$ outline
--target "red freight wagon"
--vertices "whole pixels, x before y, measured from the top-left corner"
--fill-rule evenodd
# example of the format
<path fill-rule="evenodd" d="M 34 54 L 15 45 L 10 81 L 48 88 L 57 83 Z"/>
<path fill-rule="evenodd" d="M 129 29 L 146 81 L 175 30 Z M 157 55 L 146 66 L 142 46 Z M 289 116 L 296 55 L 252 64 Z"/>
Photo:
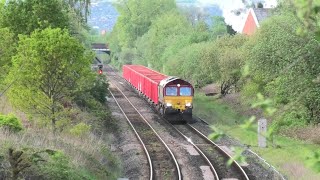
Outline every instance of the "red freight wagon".
<path fill-rule="evenodd" d="M 148 68 L 140 65 L 124 65 L 123 68 L 123 77 L 135 87 L 150 99 L 156 104 L 158 104 L 158 86 L 161 80 L 162 80 L 168 77 L 167 76 Z"/>

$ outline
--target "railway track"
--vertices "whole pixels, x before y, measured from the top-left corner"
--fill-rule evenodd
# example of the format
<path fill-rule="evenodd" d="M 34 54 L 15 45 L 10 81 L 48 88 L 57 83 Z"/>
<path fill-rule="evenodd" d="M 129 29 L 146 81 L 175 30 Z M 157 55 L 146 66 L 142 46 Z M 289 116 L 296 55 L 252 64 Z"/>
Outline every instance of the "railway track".
<path fill-rule="evenodd" d="M 169 148 L 166 144 L 157 133 L 139 112 L 136 108 L 125 95 L 120 90 L 115 83 L 111 83 L 109 90 L 128 122 L 134 131 L 137 137 L 142 145 L 149 163 L 149 173 L 150 179 L 176 179 L 181 180 L 181 175 L 180 168 L 175 157 Z"/>
<path fill-rule="evenodd" d="M 169 126 L 171 126 L 195 148 L 203 158 L 212 171 L 213 177 L 215 179 L 249 179 L 245 172 L 237 162 L 232 162 L 231 166 L 227 166 L 227 161 L 231 158 L 230 155 L 209 139 L 199 131 L 190 125 L 186 124 L 182 125 L 173 125 L 167 121 L 166 121 Z M 122 77 L 121 77 L 115 72 L 110 68 L 109 71 L 109 75 L 111 75 L 115 78 L 119 80 L 119 82 L 123 81 Z M 123 83 L 119 83 L 128 91 L 132 91 L 132 89 L 127 87 L 127 82 Z"/>
<path fill-rule="evenodd" d="M 173 125 L 177 132 L 183 136 L 187 141 L 193 145 L 203 158 L 205 158 L 214 174 L 216 179 L 236 179 L 247 180 L 249 179 L 246 173 L 238 163 L 234 161 L 231 166 L 227 166 L 227 161 L 231 158 L 229 154 L 195 128 L 192 125 L 186 124 L 182 125 Z"/>

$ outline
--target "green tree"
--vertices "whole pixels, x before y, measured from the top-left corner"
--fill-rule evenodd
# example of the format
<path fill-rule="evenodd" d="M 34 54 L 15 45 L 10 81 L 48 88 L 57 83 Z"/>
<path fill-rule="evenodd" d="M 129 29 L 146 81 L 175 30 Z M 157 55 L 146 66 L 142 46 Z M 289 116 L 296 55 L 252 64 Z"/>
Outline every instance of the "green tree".
<path fill-rule="evenodd" d="M 319 102 L 319 83 L 314 83 L 320 72 L 319 62 L 320 56 L 319 47 L 319 43 L 315 40 L 313 35 L 307 34 L 303 37 L 296 34 L 296 29 L 301 25 L 297 19 L 293 14 L 284 14 L 286 15 L 276 16 L 271 18 L 264 23 L 256 35 L 251 41 L 255 42 L 246 48 L 250 50 L 248 56 L 248 63 L 252 75 L 251 79 L 261 87 L 262 92 L 274 98 L 284 115 L 288 115 L 293 110 L 297 115 L 295 120 L 301 121 L 320 122 Z M 300 112 L 296 113 L 296 109 L 300 109 Z M 306 113 L 310 116 L 305 118 Z M 307 112 L 303 111 L 307 108 Z"/>
<path fill-rule="evenodd" d="M 239 81 L 241 77 L 241 70 L 245 62 L 244 54 L 242 48 L 247 39 L 245 36 L 240 35 L 236 35 L 234 36 L 224 36 L 220 38 L 216 41 L 218 47 L 220 47 L 219 50 L 219 60 L 218 64 L 220 76 L 218 81 L 220 84 L 220 91 L 223 96 L 229 93 L 232 89 L 236 91 L 240 89 L 238 89 L 239 83 Z"/>
<path fill-rule="evenodd" d="M 90 13 L 90 8 L 91 0 L 64 0 L 78 15 L 79 17 L 83 18 L 84 22 L 87 22 L 87 19 Z"/>
<path fill-rule="evenodd" d="M 8 28 L 0 28 L 0 35 L 1 33 L 0 40 L 0 91 L 1 89 L 1 85 L 3 82 L 4 78 L 7 74 L 11 66 L 11 58 L 14 54 L 15 52 L 15 48 L 16 44 L 13 37 L 14 37 L 13 33 L 10 32 Z"/>
<path fill-rule="evenodd" d="M 201 87 L 209 83 L 218 81 L 220 76 L 218 63 L 219 59 L 218 49 L 215 42 L 204 42 L 198 43 L 191 44 L 185 47 L 180 50 L 173 56 L 169 58 L 165 65 L 165 69 L 168 74 L 172 75 L 176 75 L 188 80 L 192 82 L 193 85 L 197 87 Z"/>
<path fill-rule="evenodd" d="M 177 36 L 184 35 L 189 33 L 191 29 L 191 25 L 188 23 L 187 19 L 183 16 L 178 12 L 178 11 L 174 10 L 162 15 L 158 17 L 153 23 L 150 29 L 147 34 L 146 34 L 149 46 L 146 53 L 146 57 L 148 60 L 148 64 L 150 64 L 152 68 L 159 70 L 163 70 L 163 65 L 166 60 L 161 58 L 162 55 L 166 48 L 170 46 L 169 42 L 173 39 L 176 39 Z"/>
<path fill-rule="evenodd" d="M 42 31 L 36 30 L 30 37 L 22 36 L 20 38 L 17 55 L 13 57 L 13 65 L 7 78 L 7 82 L 14 82 L 13 86 L 8 93 L 9 98 L 12 103 L 26 112 L 35 115 L 40 115 L 43 119 L 50 120 L 54 131 L 56 128 L 56 123 L 59 119 L 60 115 L 59 113 L 63 112 L 63 102 L 67 101 L 75 91 L 78 85 L 82 82 L 84 78 L 88 77 L 90 73 L 89 67 L 93 57 L 91 53 L 87 53 L 82 45 L 74 38 L 70 36 L 66 30 L 48 28 Z"/>
<path fill-rule="evenodd" d="M 117 8 L 120 14 L 118 18 L 116 26 L 119 27 L 116 29 L 120 32 L 118 34 L 121 46 L 126 47 L 131 47 L 134 45 L 134 41 L 139 37 L 146 33 L 151 25 L 153 20 L 162 14 L 163 14 L 175 7 L 175 0 L 165 0 L 161 1 L 155 0 L 126 0 L 121 3 Z"/>
<path fill-rule="evenodd" d="M 320 41 L 320 23 L 319 25 L 320 17 L 319 18 L 320 10 L 320 1 L 318 0 L 311 0 L 305 1 L 297 0 L 293 0 L 293 4 L 294 6 L 293 8 L 296 15 L 303 24 L 303 26 L 298 27 L 298 31 L 300 34 L 304 34 L 309 32 L 313 33 L 316 37 L 317 40 Z"/>
<path fill-rule="evenodd" d="M 2 8 L 0 13 L 2 17 L 0 23 L 1 27 L 8 27 L 15 35 L 22 34 L 29 34 L 36 29 L 44 29 L 48 27 L 57 28 L 69 28 L 69 17 L 67 13 L 67 8 L 62 1 L 58 0 L 9 0 L 4 6 L 4 8 Z"/>
<path fill-rule="evenodd" d="M 227 26 L 225 22 L 223 17 L 218 16 L 214 16 L 213 18 L 212 16 L 213 22 L 213 24 L 210 30 L 211 32 L 211 36 L 214 40 L 215 39 L 222 36 L 227 34 L 228 32 Z"/>

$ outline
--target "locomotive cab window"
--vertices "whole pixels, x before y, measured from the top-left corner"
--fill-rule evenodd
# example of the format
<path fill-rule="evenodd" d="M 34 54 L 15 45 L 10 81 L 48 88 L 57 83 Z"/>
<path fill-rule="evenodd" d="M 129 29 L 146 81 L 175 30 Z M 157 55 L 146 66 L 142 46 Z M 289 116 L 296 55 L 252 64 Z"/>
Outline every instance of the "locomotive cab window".
<path fill-rule="evenodd" d="M 177 96 L 177 87 L 166 87 L 165 93 L 166 91 L 166 96 Z"/>
<path fill-rule="evenodd" d="M 190 87 L 180 87 L 180 96 L 191 96 L 192 95 L 192 91 Z"/>

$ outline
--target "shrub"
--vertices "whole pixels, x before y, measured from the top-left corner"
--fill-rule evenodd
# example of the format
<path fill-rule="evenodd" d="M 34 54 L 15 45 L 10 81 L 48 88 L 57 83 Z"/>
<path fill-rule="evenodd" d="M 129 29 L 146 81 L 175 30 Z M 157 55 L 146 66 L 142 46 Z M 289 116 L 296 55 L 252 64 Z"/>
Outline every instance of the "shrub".
<path fill-rule="evenodd" d="M 8 128 L 10 130 L 16 132 L 21 131 L 23 129 L 21 121 L 15 116 L 13 114 L 5 115 L 0 114 L 0 127 Z"/>
<path fill-rule="evenodd" d="M 106 101 L 106 97 L 108 94 L 108 86 L 109 86 L 107 82 L 106 77 L 102 76 L 98 76 L 94 83 L 94 86 L 90 89 L 90 93 L 93 97 L 96 100 L 101 103 L 105 103 Z"/>
<path fill-rule="evenodd" d="M 308 114 L 307 109 L 302 106 L 296 106 L 298 107 L 293 107 L 288 110 L 287 110 L 281 115 L 277 121 L 278 125 L 281 127 L 288 127 L 301 126 L 299 127 L 307 125 L 308 121 Z"/>
<path fill-rule="evenodd" d="M 90 126 L 86 124 L 81 122 L 81 123 L 78 124 L 71 129 L 70 128 L 70 133 L 75 136 L 82 136 L 88 134 L 90 131 L 91 126 L 90 128 Z"/>
<path fill-rule="evenodd" d="M 56 179 L 96 179 L 95 177 L 86 170 L 80 169 L 82 168 L 76 168 L 71 162 L 70 164 L 70 160 L 63 152 L 59 151 L 57 151 L 48 157 L 50 158 L 40 166 L 39 167 L 41 172 L 45 177 L 45 179 L 53 180 Z"/>

